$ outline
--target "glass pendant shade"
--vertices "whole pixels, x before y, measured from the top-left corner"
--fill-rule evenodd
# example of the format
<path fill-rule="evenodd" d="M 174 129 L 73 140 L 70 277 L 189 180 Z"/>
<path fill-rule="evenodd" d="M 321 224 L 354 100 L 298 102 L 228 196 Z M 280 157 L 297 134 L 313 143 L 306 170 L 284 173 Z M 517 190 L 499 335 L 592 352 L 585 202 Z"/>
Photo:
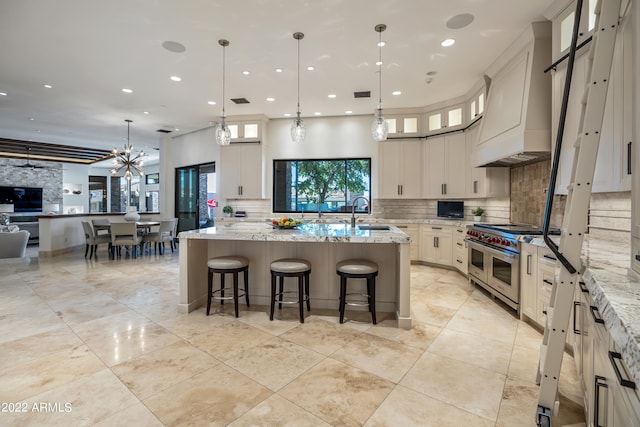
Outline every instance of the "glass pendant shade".
<path fill-rule="evenodd" d="M 217 145 L 229 145 L 231 142 L 231 133 L 228 126 L 226 125 L 224 117 L 222 119 L 218 124 L 215 129 L 215 137 Z"/>
<path fill-rule="evenodd" d="M 374 120 L 371 130 L 373 138 L 376 142 L 386 141 L 388 134 L 388 124 L 382 114 L 382 108 L 378 108 L 378 113 Z"/>
<path fill-rule="evenodd" d="M 299 143 L 304 141 L 306 133 L 306 130 L 303 119 L 300 118 L 300 113 L 297 113 L 297 117 L 293 121 L 291 125 L 291 138 L 294 143 Z"/>

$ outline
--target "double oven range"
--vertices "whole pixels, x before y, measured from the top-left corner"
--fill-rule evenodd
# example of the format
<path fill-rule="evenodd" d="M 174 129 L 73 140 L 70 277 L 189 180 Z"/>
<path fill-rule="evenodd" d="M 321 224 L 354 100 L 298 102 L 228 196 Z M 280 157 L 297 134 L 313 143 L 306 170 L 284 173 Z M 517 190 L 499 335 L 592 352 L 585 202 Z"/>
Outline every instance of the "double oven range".
<path fill-rule="evenodd" d="M 536 226 L 523 224 L 474 224 L 467 227 L 467 236 L 465 240 L 469 251 L 468 271 L 470 281 L 484 288 L 497 298 L 519 313 L 520 297 L 520 245 L 519 236 L 528 235 L 542 235 L 542 229 Z M 559 230 L 554 229 L 549 234 L 559 234 Z"/>

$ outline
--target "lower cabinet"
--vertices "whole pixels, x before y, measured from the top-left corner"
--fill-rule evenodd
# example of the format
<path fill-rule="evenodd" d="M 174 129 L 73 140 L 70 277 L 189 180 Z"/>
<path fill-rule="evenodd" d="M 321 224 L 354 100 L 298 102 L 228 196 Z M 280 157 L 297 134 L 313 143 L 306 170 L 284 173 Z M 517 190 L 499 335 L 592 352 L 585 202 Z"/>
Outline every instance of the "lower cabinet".
<path fill-rule="evenodd" d="M 523 243 L 521 250 L 520 262 L 521 296 L 521 314 L 542 327 L 546 326 L 547 308 L 550 303 L 552 289 L 555 279 L 555 260 L 550 250 L 544 247 Z"/>
<path fill-rule="evenodd" d="M 411 261 L 419 261 L 420 259 L 420 224 L 396 224 L 396 227 L 411 237 L 410 252 L 410 257 Z"/>
<path fill-rule="evenodd" d="M 468 275 L 468 249 L 466 246 L 464 241 L 466 234 L 467 229 L 463 226 L 454 226 L 452 232 L 453 248 L 452 261 L 455 268 L 465 275 Z"/>
<path fill-rule="evenodd" d="M 601 314 L 584 284 L 580 282 L 575 293 L 573 321 L 574 347 L 574 359 L 583 391 L 586 422 L 588 426 L 640 426 L 640 395 L 629 373 L 628 369 L 606 327 Z"/>
<path fill-rule="evenodd" d="M 421 259 L 427 262 L 449 266 L 452 266 L 452 227 L 447 225 L 423 225 L 421 236 Z"/>

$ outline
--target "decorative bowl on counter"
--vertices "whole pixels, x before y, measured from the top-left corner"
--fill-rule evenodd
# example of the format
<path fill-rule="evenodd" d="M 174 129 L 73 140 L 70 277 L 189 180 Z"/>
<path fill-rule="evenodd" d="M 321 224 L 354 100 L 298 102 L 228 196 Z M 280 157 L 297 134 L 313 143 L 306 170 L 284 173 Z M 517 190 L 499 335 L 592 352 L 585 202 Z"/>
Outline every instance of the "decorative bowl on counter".
<path fill-rule="evenodd" d="M 283 229 L 292 229 L 303 224 L 303 222 L 298 220 L 295 220 L 292 218 L 281 217 L 283 218 L 275 219 L 271 222 L 274 228 Z"/>

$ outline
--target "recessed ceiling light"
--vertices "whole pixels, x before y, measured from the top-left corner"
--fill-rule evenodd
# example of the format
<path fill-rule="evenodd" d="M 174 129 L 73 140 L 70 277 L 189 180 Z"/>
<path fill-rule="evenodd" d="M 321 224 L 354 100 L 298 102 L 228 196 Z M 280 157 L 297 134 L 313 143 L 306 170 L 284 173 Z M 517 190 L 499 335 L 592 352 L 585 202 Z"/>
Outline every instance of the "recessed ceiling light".
<path fill-rule="evenodd" d="M 48 84 L 47 84 L 42 85 L 46 88 L 50 89 L 51 87 L 52 89 L 52 85 Z"/>
<path fill-rule="evenodd" d="M 171 76 L 170 78 L 172 81 L 179 82 L 182 80 L 179 76 Z"/>
<path fill-rule="evenodd" d="M 31 121 L 34 121 L 36 119 L 32 117 L 29 117 L 30 122 Z"/>
<path fill-rule="evenodd" d="M 275 72 L 278 73 L 282 73 L 283 71 L 283 69 L 281 68 L 275 68 Z"/>
<path fill-rule="evenodd" d="M 216 105 L 216 102 L 214 101 L 208 101 L 207 103 L 210 105 Z"/>
<path fill-rule="evenodd" d="M 180 129 L 179 128 L 175 128 L 175 131 L 180 131 Z"/>
<path fill-rule="evenodd" d="M 315 117 L 316 116 L 319 116 L 323 113 L 319 112 L 314 112 Z"/>
<path fill-rule="evenodd" d="M 132 90 L 127 88 L 123 88 L 122 91 L 122 92 L 127 93 L 131 93 L 134 91 Z"/>
<path fill-rule="evenodd" d="M 386 42 L 384 41 L 379 41 L 377 44 L 378 47 L 384 47 L 386 44 Z"/>
<path fill-rule="evenodd" d="M 6 92 L 0 92 L 0 96 L 8 96 Z"/>
<path fill-rule="evenodd" d="M 375 65 L 378 66 L 379 66 L 383 65 L 383 61 L 376 61 Z"/>
<path fill-rule="evenodd" d="M 143 114 L 147 115 L 150 113 L 148 111 L 144 111 Z"/>
<path fill-rule="evenodd" d="M 441 42 L 441 46 L 446 47 L 453 46 L 451 45 L 455 44 L 455 40 L 453 39 L 445 39 L 445 40 Z"/>
<path fill-rule="evenodd" d="M 393 90 L 392 95 L 393 95 L 397 96 L 402 94 L 402 92 L 398 90 L 394 91 Z"/>
<path fill-rule="evenodd" d="M 243 73 L 241 74 L 245 75 L 249 75 L 251 73 L 247 70 L 245 70 L 241 72 Z"/>
<path fill-rule="evenodd" d="M 328 97 L 329 98 L 333 99 L 336 98 L 337 95 L 335 94 L 329 94 Z"/>
<path fill-rule="evenodd" d="M 290 117 L 292 115 L 289 113 L 284 113 L 285 118 L 286 117 Z"/>
<path fill-rule="evenodd" d="M 316 70 L 315 69 L 315 67 L 313 66 L 307 66 L 307 70 L 310 71 Z"/>
<path fill-rule="evenodd" d="M 37 134 L 38 133 L 42 132 L 40 130 L 36 130 Z"/>
<path fill-rule="evenodd" d="M 270 102 L 274 102 L 275 100 L 275 98 L 273 97 L 268 97 L 267 96 L 266 101 Z"/>
<path fill-rule="evenodd" d="M 350 114 L 354 113 L 350 110 L 348 110 L 344 112 L 346 113 L 344 114 Z"/>

